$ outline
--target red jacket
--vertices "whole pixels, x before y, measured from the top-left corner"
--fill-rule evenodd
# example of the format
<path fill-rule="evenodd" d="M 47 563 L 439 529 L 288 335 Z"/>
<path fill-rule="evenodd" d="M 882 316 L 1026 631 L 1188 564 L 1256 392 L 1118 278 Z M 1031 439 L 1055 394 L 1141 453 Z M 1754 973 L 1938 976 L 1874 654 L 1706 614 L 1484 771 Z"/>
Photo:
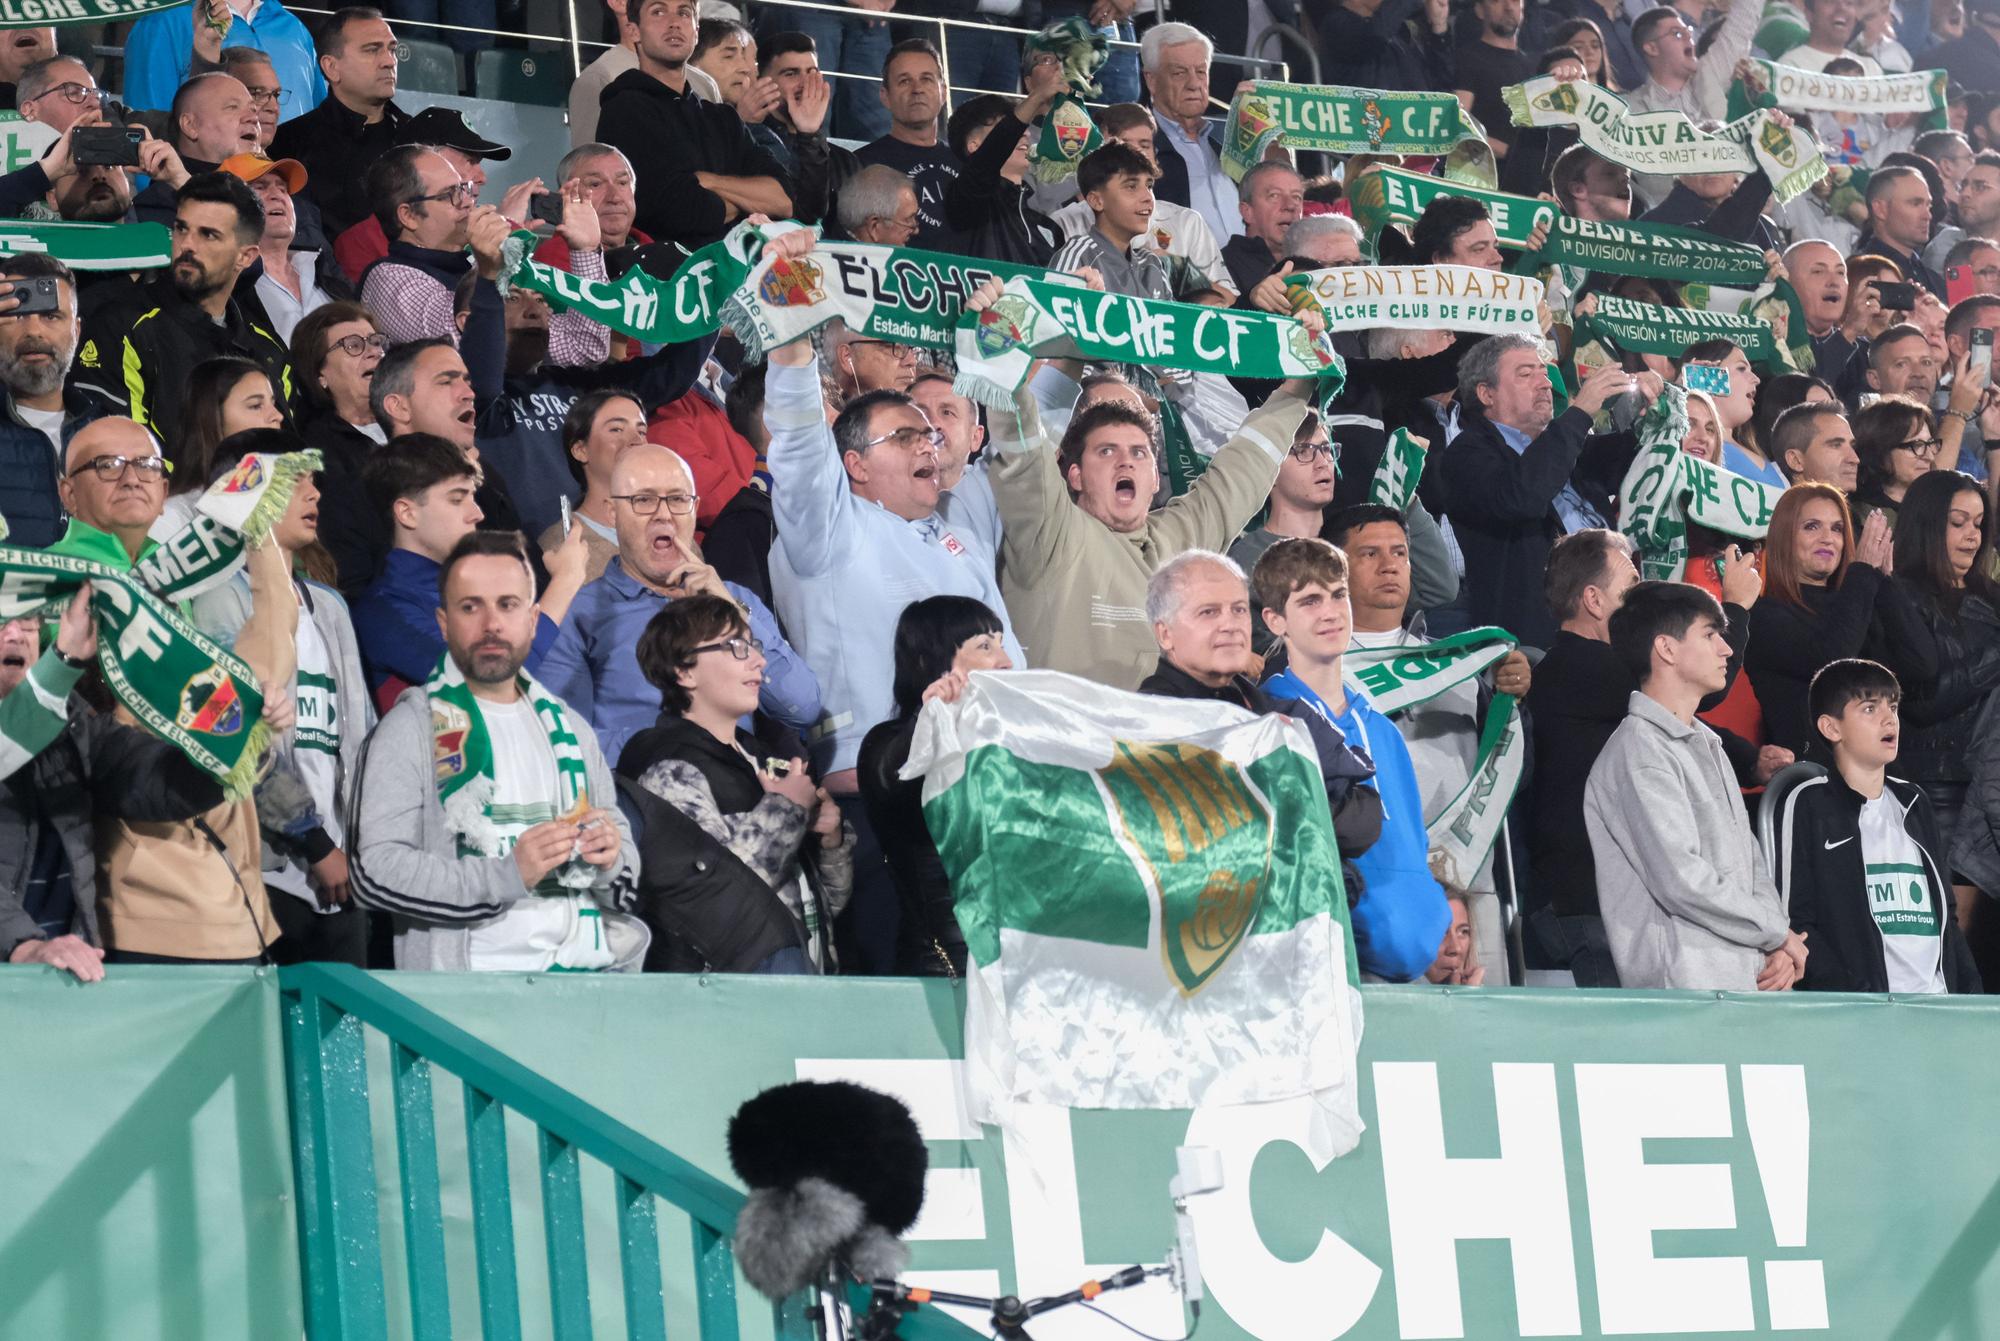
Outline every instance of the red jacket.
<path fill-rule="evenodd" d="M 697 529 L 705 531 L 734 496 L 749 483 L 757 466 L 757 453 L 748 441 L 731 427 L 723 409 L 697 386 L 655 411 L 649 424 L 648 439 L 676 451 L 689 465 L 698 499 L 696 518 Z"/>

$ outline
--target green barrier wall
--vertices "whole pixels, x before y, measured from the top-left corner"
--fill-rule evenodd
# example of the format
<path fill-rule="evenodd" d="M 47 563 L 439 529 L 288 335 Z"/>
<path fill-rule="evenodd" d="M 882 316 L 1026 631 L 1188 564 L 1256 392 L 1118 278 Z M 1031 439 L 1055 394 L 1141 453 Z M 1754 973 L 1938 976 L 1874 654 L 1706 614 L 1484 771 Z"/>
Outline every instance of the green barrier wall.
<path fill-rule="evenodd" d="M 958 1000 L 947 986 L 910 982 L 389 975 L 387 982 L 700 1165 L 727 1176 L 722 1134 L 730 1111 L 758 1088 L 799 1076 L 850 1076 L 901 1092 L 926 1126 L 935 1166 L 914 1262 L 932 1281 L 974 1290 L 1066 1288 L 1096 1269 L 1161 1260 L 1173 1229 L 1165 1188 L 1178 1143 L 1220 1150 L 1229 1186 L 1194 1203 L 1210 1299 L 1198 1334 L 1210 1338 L 1824 1335 L 1849 1339 L 2000 1336 L 2000 1153 L 1985 1132 L 2000 1095 L 1991 1053 L 2000 1007 L 1983 1001 L 1772 1000 L 1633 994 L 1369 990 L 1361 1079 L 1364 1143 L 1340 1160 L 1316 1161 L 1303 1106 L 1244 1113 L 1029 1113 L 1008 1137 L 967 1125 L 955 1102 Z M 131 971 L 86 990 L 39 969 L 0 973 L 6 1088 L 0 1122 L 0 1338 L 300 1336 L 275 995 L 270 980 L 221 972 Z M 454 1334 L 476 1335 L 463 1195 L 463 1128 L 454 1085 L 439 1079 L 438 1123 L 453 1267 Z M 546 1335 L 532 1150 L 519 1133 L 510 1140 L 527 1336 Z M 616 1266 L 603 1169 L 584 1170 L 599 1335 L 617 1335 Z M 390 1298 L 400 1299 L 394 1144 L 379 1064 L 373 1085 Z M 1106 1299 L 1125 1320 L 1165 1338 L 1182 1334 L 1171 1294 L 1159 1289 Z M 682 1227 L 668 1224 L 669 1334 L 691 1336 Z M 1130 1337 L 1110 1322 L 1073 1311 L 1034 1328 L 1039 1341 Z M 746 1336 L 768 1334 L 768 1313 L 745 1299 Z"/>

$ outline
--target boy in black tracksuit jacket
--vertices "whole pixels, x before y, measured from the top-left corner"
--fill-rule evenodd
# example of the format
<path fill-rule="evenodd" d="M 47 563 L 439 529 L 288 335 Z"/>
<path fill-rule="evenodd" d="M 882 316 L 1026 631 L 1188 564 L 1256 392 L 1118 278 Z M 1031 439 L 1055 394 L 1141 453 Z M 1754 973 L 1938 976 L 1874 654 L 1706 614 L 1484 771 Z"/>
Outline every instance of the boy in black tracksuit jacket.
<path fill-rule="evenodd" d="M 1981 982 L 1955 918 L 1946 855 L 1930 802 L 1919 786 L 1885 775 L 1899 745 L 1899 686 L 1888 669 L 1867 660 L 1833 661 L 1815 676 L 1809 691 L 1809 712 L 1822 745 L 1831 748 L 1834 769 L 1791 790 L 1783 818 L 1786 858 L 1780 882 L 1793 929 L 1806 936 L 1808 956 L 1798 990 L 1980 993 Z"/>

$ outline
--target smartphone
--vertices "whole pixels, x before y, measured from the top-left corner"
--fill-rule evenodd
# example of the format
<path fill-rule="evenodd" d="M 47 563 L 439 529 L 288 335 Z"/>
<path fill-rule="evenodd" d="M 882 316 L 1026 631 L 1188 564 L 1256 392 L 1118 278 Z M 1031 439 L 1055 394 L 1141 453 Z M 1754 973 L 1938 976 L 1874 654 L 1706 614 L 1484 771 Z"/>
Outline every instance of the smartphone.
<path fill-rule="evenodd" d="M 2 315 L 21 316 L 39 313 L 54 313 L 58 307 L 57 281 L 52 277 L 16 278 L 1 281 L 11 285 L 11 295 L 19 300 L 17 306 Z"/>
<path fill-rule="evenodd" d="M 1700 391 L 1714 397 L 1727 397 L 1731 390 L 1731 377 L 1728 369 L 1717 366 L 1701 364 L 1687 364 L 1682 369 L 1682 384 L 1689 391 Z"/>
<path fill-rule="evenodd" d="M 572 529 L 572 506 L 569 499 L 565 496 L 559 496 L 561 533 L 566 540 L 571 533 Z"/>
<path fill-rule="evenodd" d="M 1968 334 L 1971 366 L 1986 368 L 1990 374 L 1992 366 L 1994 342 L 1994 330 L 1989 327 L 1975 327 Z"/>
<path fill-rule="evenodd" d="M 1913 310 L 1918 300 L 1918 288 L 1914 283 L 1876 281 L 1875 285 L 1882 308 L 1889 311 L 1906 312 Z"/>
<path fill-rule="evenodd" d="M 531 198 L 529 209 L 531 219 L 553 225 L 560 225 L 563 217 L 564 199 L 560 192 L 549 191 L 537 194 Z"/>
<path fill-rule="evenodd" d="M 72 134 L 72 155 L 77 166 L 109 166 L 136 167 L 140 163 L 139 148 L 147 136 L 142 128 L 115 125 L 76 127 Z"/>
<path fill-rule="evenodd" d="M 1970 266 L 1952 266 L 1946 268 L 1947 305 L 1954 307 L 1963 300 L 1978 294 L 1978 279 Z"/>

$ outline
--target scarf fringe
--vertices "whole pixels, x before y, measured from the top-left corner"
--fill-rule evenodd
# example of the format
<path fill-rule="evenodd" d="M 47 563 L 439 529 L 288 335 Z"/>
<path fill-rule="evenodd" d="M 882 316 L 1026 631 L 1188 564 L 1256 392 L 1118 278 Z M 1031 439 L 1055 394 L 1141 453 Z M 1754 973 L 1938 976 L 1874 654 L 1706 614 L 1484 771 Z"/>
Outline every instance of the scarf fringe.
<path fill-rule="evenodd" d="M 1006 388 L 991 379 L 961 368 L 953 380 L 954 393 L 968 398 L 990 410 L 1011 410 L 1015 408 L 1014 389 Z"/>
<path fill-rule="evenodd" d="M 245 747 L 234 766 L 220 778 L 226 800 L 233 803 L 251 796 L 264 771 L 268 752 L 274 741 L 274 734 L 268 724 L 260 718 L 250 729 Z"/>
<path fill-rule="evenodd" d="M 288 510 L 299 481 L 324 467 L 321 454 L 316 448 L 274 456 L 271 462 L 271 480 L 239 530 L 247 548 L 262 545 Z"/>

